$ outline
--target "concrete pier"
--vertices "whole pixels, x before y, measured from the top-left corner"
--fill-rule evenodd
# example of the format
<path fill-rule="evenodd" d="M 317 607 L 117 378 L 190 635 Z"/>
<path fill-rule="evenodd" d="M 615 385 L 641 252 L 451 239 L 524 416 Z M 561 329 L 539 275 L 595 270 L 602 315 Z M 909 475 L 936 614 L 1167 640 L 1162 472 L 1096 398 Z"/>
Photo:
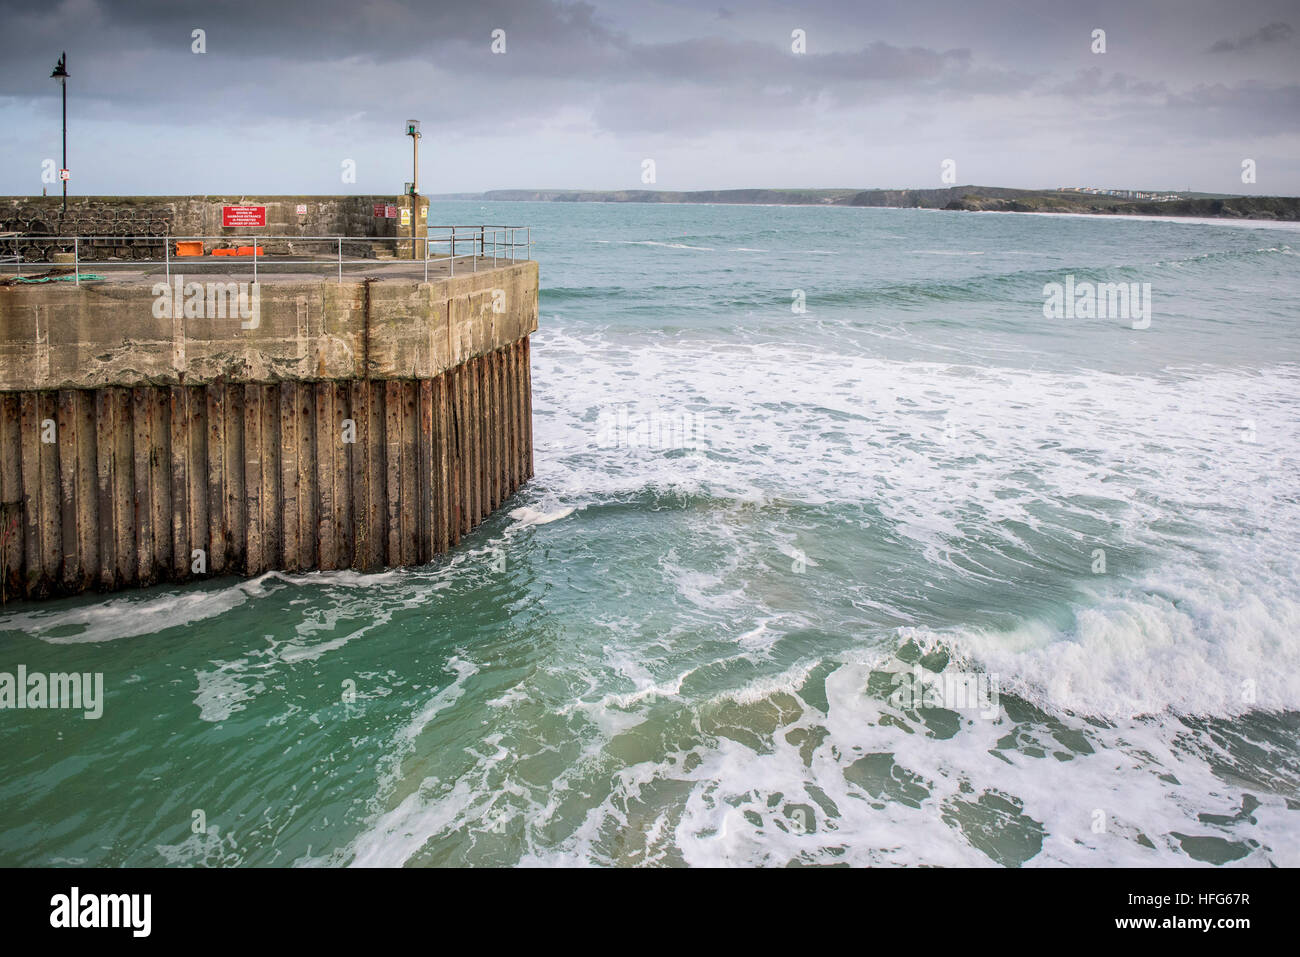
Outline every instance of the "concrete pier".
<path fill-rule="evenodd" d="M 533 475 L 529 336 L 537 327 L 537 265 L 527 261 L 492 266 L 490 259 L 470 270 L 424 282 L 413 266 L 378 265 L 352 282 L 276 272 L 268 262 L 256 286 L 256 310 L 235 308 L 236 288 L 250 276 L 200 274 L 165 277 L 151 268 L 109 282 L 0 286 L 0 599 L 36 598 L 237 574 L 348 568 L 363 570 L 423 563 L 456 544 Z"/>

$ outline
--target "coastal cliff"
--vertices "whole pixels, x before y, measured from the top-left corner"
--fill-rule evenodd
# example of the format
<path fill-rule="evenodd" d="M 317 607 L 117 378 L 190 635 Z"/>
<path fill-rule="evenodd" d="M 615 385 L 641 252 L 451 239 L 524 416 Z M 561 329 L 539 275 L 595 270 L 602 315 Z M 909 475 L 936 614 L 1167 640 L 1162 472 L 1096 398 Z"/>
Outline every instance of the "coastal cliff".
<path fill-rule="evenodd" d="M 960 211 L 1040 212 L 1116 215 L 1177 216 L 1300 221 L 1300 197 L 1203 195 L 1188 194 L 1186 198 L 1159 202 L 1106 195 L 1058 190 L 1030 190 L 1002 187 L 966 185 L 932 189 L 736 189 L 691 191 L 633 190 L 501 190 L 433 196 L 434 201 L 594 202 L 623 203 L 795 205 L 914 208 Z"/>

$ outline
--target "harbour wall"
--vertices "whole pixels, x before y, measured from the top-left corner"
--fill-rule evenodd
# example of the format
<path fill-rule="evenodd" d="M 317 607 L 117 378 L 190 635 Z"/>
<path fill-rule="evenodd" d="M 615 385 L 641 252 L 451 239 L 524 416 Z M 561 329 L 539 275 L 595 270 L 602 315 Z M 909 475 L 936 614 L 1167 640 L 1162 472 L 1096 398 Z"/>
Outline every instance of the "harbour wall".
<path fill-rule="evenodd" d="M 410 226 L 400 225 L 401 210 L 420 205 L 412 214 L 419 238 L 427 224 L 428 198 L 404 195 L 270 196 L 70 196 L 64 213 L 61 196 L 40 197 L 12 196 L 0 198 L 0 232 L 19 233 L 18 241 L 6 240 L 0 252 L 22 251 L 25 262 L 51 261 L 54 253 L 72 248 L 41 236 L 95 237 L 84 242 L 79 252 L 82 259 L 162 259 L 161 236 L 241 237 L 272 236 L 401 238 L 410 235 Z M 223 210 L 227 206 L 264 206 L 265 226 L 223 226 Z M 346 245 L 350 255 L 372 255 L 386 248 L 382 245 L 356 243 Z M 397 217 L 375 216 L 375 209 L 385 210 L 396 206 Z M 273 243 L 267 252 L 282 252 L 283 243 Z"/>
<path fill-rule="evenodd" d="M 273 570 L 373 569 L 422 563 L 454 546 L 533 475 L 529 336 L 537 327 L 538 265 L 524 261 L 436 280 L 388 278 L 346 282 L 283 275 L 259 282 L 257 317 L 158 315 L 174 288 L 157 275 L 135 282 L 0 286 L 0 600 L 47 597 Z"/>

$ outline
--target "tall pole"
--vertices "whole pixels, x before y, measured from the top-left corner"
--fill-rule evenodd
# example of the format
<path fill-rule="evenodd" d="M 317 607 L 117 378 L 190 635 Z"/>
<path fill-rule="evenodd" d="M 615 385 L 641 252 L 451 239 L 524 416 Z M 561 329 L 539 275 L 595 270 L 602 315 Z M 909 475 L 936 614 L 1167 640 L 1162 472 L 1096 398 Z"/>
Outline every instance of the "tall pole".
<path fill-rule="evenodd" d="M 62 97 L 62 169 L 67 170 L 67 153 L 66 88 L 66 77 L 61 79 Z M 63 190 L 62 209 L 64 217 L 66 216 L 67 198 L 67 179 L 61 177 Z"/>
<path fill-rule="evenodd" d="M 411 202 L 412 256 L 413 260 L 418 259 L 416 238 L 417 234 L 418 202 L 419 191 L 418 186 L 418 144 L 420 137 L 418 133 L 412 137 L 413 147 L 413 186 Z"/>
<path fill-rule="evenodd" d="M 62 88 L 62 165 L 60 175 L 63 187 L 63 215 L 66 216 L 67 193 L 67 179 L 63 177 L 67 167 L 67 133 L 66 110 L 66 81 L 69 75 L 66 70 L 66 51 L 64 51 L 50 77 L 59 80 Z"/>
<path fill-rule="evenodd" d="M 421 137 L 419 120 L 407 120 L 406 134 L 412 137 L 413 145 L 413 178 L 411 182 L 411 221 L 412 247 L 412 260 L 417 259 L 417 236 L 418 198 L 419 194 L 418 183 L 418 142 Z"/>

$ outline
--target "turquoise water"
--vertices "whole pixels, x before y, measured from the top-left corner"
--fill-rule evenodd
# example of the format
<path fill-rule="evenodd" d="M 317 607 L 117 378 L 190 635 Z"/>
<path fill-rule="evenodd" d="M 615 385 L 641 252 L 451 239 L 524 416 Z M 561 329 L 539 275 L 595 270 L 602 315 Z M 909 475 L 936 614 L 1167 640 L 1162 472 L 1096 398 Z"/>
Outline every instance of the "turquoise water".
<path fill-rule="evenodd" d="M 441 204 L 435 219 L 531 223 L 542 277 L 541 327 L 533 342 L 537 479 L 451 554 L 426 568 L 281 576 L 10 607 L 0 613 L 0 670 L 103 672 L 106 703 L 98 721 L 67 711 L 0 711 L 0 864 L 189 865 L 797 864 L 1080 865 L 1300 864 L 1300 414 L 1300 233 L 1283 227 L 913 210 L 566 204 Z M 1149 282 L 1151 321 L 1044 318 L 1044 287 L 1044 283 Z M 997 684 L 997 700 L 899 697 L 915 675 Z"/>

